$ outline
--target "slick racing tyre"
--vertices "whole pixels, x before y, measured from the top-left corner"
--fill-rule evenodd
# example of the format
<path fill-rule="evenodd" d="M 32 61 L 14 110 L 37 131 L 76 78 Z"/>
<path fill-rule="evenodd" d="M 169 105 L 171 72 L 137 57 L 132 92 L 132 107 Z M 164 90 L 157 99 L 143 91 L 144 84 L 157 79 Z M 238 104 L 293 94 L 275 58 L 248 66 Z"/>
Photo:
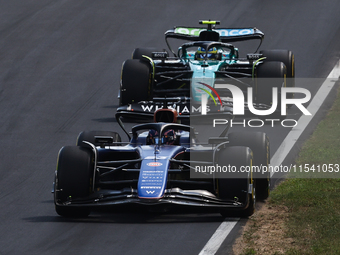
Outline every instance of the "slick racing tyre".
<path fill-rule="evenodd" d="M 62 216 L 69 217 L 85 217 L 89 215 L 91 209 L 84 207 L 76 207 L 67 205 L 68 202 L 78 198 L 86 198 L 92 191 L 92 180 L 94 171 L 93 152 L 87 148 L 76 146 L 65 146 L 60 151 L 58 157 L 55 184 L 55 208 L 57 213 Z"/>
<path fill-rule="evenodd" d="M 152 75 L 150 71 L 150 64 L 141 60 L 135 59 L 128 59 L 123 64 L 121 73 L 120 96 L 119 102 L 120 106 L 125 105 L 132 103 L 137 103 L 140 101 L 145 101 L 150 98 L 152 79 Z"/>
<path fill-rule="evenodd" d="M 258 199 L 263 200 L 269 197 L 270 191 L 270 183 L 271 185 L 269 168 L 270 160 L 270 145 L 268 136 L 262 132 L 253 132 L 249 133 L 245 132 L 235 132 L 228 135 L 229 142 L 231 146 L 247 146 L 252 150 L 253 154 L 253 160 L 252 164 L 253 170 L 253 177 L 255 181 L 256 185 L 256 195 Z"/>
<path fill-rule="evenodd" d="M 232 200 L 236 203 L 241 203 L 246 206 L 243 210 L 239 211 L 240 215 L 247 217 L 252 215 L 255 211 L 256 197 L 255 190 L 255 186 L 251 175 L 247 172 L 240 173 L 239 171 L 234 173 L 224 173 L 217 178 L 217 185 L 218 195 L 220 199 L 227 200 Z M 239 146 L 232 146 L 230 147 L 224 148 L 217 152 L 216 159 L 217 157 L 216 163 L 221 167 L 229 165 L 235 167 L 236 171 L 240 170 L 242 167 L 246 166 L 251 167 L 252 153 L 249 147 Z M 222 209 L 221 212 L 222 216 L 227 216 L 231 212 L 226 209 Z"/>
<path fill-rule="evenodd" d="M 288 50 L 263 50 L 259 52 L 265 57 L 266 57 L 266 61 L 277 61 L 282 62 L 285 64 L 286 68 L 286 73 L 287 77 L 286 86 L 289 87 L 295 87 L 295 61 L 293 52 Z M 294 97 L 294 93 L 289 93 L 288 95 L 287 93 L 287 98 L 292 98 Z"/>
<path fill-rule="evenodd" d="M 96 146 L 100 146 L 101 144 L 97 142 L 96 141 L 95 137 L 98 136 L 103 136 L 112 137 L 113 139 L 113 144 L 109 144 L 115 146 L 116 146 L 120 145 L 121 141 L 122 141 L 120 136 L 117 132 L 107 131 L 82 131 L 78 136 L 76 144 L 78 146 L 82 146 L 87 147 L 85 143 L 82 142 L 85 141 L 86 141 L 91 143 Z"/>
<path fill-rule="evenodd" d="M 271 61 L 273 62 L 265 62 L 257 66 L 256 76 L 256 80 L 254 97 L 254 102 L 258 104 L 264 104 L 272 107 L 273 101 L 273 88 L 277 88 L 277 106 L 275 112 L 270 115 L 270 117 L 281 118 L 281 88 L 286 87 L 285 79 L 286 73 L 286 68 L 283 62 Z"/>

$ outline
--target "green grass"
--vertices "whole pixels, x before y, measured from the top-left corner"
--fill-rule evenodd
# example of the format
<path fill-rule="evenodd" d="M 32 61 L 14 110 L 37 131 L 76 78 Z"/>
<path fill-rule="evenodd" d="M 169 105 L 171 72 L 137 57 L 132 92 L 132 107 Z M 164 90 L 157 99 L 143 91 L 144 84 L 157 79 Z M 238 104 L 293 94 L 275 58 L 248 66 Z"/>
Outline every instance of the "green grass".
<path fill-rule="evenodd" d="M 288 231 L 287 236 L 293 238 L 303 253 L 291 252 L 286 254 L 340 254 L 340 181 L 337 179 L 318 179 L 312 178 L 310 179 L 288 179 L 278 186 L 271 196 L 271 203 L 276 204 L 283 204 L 288 207 L 289 211 L 288 221 L 286 222 Z"/>
<path fill-rule="evenodd" d="M 271 194 L 270 203 L 287 206 L 289 210 L 289 216 L 286 222 L 287 231 L 286 236 L 294 239 L 298 248 L 290 249 L 286 249 L 286 254 L 292 255 L 299 254 L 340 254 L 340 172 L 325 175 L 321 173 L 310 172 L 307 174 L 291 175 L 276 188 Z M 340 164 L 340 96 L 338 92 L 338 96 L 332 108 L 322 122 L 321 121 L 310 139 L 304 145 L 296 161 L 296 165 L 303 165 L 307 164 L 317 166 L 317 165 Z M 312 178 L 300 178 L 308 176 Z M 326 178 L 317 178 L 319 177 L 328 177 Z"/>
<path fill-rule="evenodd" d="M 255 250 L 251 248 L 247 248 L 242 255 L 256 255 L 257 254 Z"/>

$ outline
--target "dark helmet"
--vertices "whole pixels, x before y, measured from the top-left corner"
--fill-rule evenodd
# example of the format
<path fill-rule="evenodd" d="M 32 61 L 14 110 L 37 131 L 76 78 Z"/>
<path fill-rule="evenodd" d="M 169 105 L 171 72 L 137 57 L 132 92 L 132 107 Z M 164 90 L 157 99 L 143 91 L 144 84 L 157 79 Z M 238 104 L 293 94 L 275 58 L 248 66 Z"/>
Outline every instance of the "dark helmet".
<path fill-rule="evenodd" d="M 164 144 L 168 145 L 172 145 L 175 143 L 176 137 L 176 133 L 173 129 L 169 129 L 163 133 L 163 135 L 161 138 L 161 143 Z M 157 131 L 152 129 L 148 131 L 150 132 L 149 133 L 147 137 L 147 144 L 151 145 L 156 144 L 158 143 L 159 135 Z"/>

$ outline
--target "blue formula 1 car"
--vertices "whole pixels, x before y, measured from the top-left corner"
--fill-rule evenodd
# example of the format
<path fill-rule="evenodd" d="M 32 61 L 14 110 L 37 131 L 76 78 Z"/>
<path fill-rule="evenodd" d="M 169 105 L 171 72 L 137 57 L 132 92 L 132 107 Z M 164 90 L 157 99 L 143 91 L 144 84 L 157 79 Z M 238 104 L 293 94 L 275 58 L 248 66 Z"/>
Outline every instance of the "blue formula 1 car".
<path fill-rule="evenodd" d="M 118 112 L 130 112 L 130 117 L 153 117 L 153 112 L 161 107 L 160 101 L 165 98 L 172 99 L 171 107 L 180 113 L 182 119 L 197 114 L 201 114 L 201 104 L 202 94 L 206 94 L 209 100 L 208 104 L 212 106 L 210 113 L 218 112 L 223 105 L 232 106 L 233 95 L 230 90 L 218 87 L 218 84 L 232 84 L 241 90 L 247 99 L 248 88 L 252 88 L 251 103 L 257 109 L 268 109 L 272 106 L 273 98 L 272 88 L 278 88 L 278 100 L 280 100 L 281 87 L 295 87 L 294 78 L 295 74 L 294 55 L 290 50 L 263 50 L 257 53 L 264 37 L 263 33 L 257 28 L 216 28 L 220 21 L 199 21 L 207 28 L 177 27 L 165 33 L 165 39 L 172 57 L 167 51 L 148 48 L 137 48 L 133 51 L 132 58 L 127 60 L 123 63 L 120 83 Z M 241 57 L 235 43 L 254 39 L 260 42 L 254 53 Z M 169 39 L 173 41 L 184 40 L 189 42 L 181 44 L 176 52 L 171 48 Z M 279 101 L 276 109 L 279 113 L 281 105 Z M 293 94 L 289 93 L 286 98 L 292 98 Z M 244 107 L 247 111 L 247 101 Z M 268 78 L 273 78 L 269 83 Z"/>
<path fill-rule="evenodd" d="M 224 215 L 232 210 L 236 211 L 245 216 L 254 214 L 256 199 L 264 199 L 268 197 L 270 189 L 270 176 L 269 171 L 264 171 L 269 164 L 270 156 L 269 140 L 266 134 L 259 132 L 249 133 L 231 133 L 227 135 L 227 127 L 219 137 L 211 137 L 206 145 L 199 144 L 193 128 L 189 126 L 176 123 L 178 114 L 175 110 L 163 108 L 155 112 L 155 122 L 133 126 L 131 134 L 125 130 L 122 121 L 123 113 L 117 113 L 116 117 L 121 126 L 130 139 L 130 143 L 122 143 L 120 135 L 115 132 L 92 131 L 82 132 L 78 137 L 76 146 L 65 146 L 59 152 L 54 184 L 54 199 L 56 211 L 59 215 L 67 217 L 87 217 L 93 208 L 127 205 L 145 206 L 149 209 L 158 207 L 167 208 L 184 206 L 185 207 L 208 208 L 219 212 Z M 255 165 L 262 171 L 250 171 Z"/>

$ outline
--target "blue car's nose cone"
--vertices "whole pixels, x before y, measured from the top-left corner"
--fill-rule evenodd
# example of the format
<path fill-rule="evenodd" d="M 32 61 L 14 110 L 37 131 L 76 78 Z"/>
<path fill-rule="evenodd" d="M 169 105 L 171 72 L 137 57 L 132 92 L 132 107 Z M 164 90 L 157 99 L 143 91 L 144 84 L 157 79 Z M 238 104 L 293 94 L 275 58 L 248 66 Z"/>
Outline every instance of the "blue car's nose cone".
<path fill-rule="evenodd" d="M 155 153 L 155 146 L 143 146 L 143 153 L 145 153 L 142 163 L 139 176 L 138 187 L 138 197 L 146 199 L 158 199 L 163 197 L 166 186 L 169 166 L 171 165 L 169 159 L 172 158 L 183 149 L 181 146 L 164 145 L 157 149 L 157 153 Z"/>

